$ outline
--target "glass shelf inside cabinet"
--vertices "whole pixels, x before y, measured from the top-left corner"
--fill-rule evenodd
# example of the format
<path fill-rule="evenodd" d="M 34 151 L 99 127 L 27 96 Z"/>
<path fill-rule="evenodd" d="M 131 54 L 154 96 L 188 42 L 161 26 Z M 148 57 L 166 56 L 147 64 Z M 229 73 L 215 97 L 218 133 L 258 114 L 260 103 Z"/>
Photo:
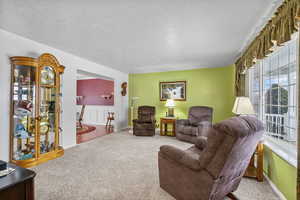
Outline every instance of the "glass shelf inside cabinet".
<path fill-rule="evenodd" d="M 59 137 L 57 138 L 61 138 L 63 133 L 63 122 L 62 117 L 61 117 L 63 113 L 63 108 L 62 110 L 63 106 L 62 98 L 63 96 L 62 92 L 63 88 L 63 78 L 62 74 L 59 75 L 60 79 L 60 88 L 59 92 L 60 91 L 58 95 L 59 95 L 58 98 L 58 108 L 60 113 L 59 122 L 60 127 L 59 128 Z M 61 145 L 60 141 L 61 143 L 60 139 L 58 142 L 60 146 Z"/>
<path fill-rule="evenodd" d="M 34 101 L 36 93 L 36 67 L 18 65 L 14 67 L 13 76 L 13 133 L 14 131 L 13 140 L 13 160 L 25 160 L 30 159 L 35 157 L 35 120 L 35 101 Z"/>

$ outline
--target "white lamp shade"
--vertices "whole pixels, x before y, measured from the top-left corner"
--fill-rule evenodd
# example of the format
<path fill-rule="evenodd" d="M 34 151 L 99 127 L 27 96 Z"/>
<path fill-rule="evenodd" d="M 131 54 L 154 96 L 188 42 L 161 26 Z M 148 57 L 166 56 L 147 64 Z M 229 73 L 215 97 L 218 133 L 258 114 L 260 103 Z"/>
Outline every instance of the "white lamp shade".
<path fill-rule="evenodd" d="M 175 103 L 173 99 L 167 99 L 165 106 L 168 107 L 175 107 Z"/>
<path fill-rule="evenodd" d="M 238 115 L 246 115 L 255 114 L 255 112 L 253 108 L 252 104 L 249 98 L 247 97 L 237 97 L 235 101 L 234 106 L 232 110 L 232 112 Z"/>

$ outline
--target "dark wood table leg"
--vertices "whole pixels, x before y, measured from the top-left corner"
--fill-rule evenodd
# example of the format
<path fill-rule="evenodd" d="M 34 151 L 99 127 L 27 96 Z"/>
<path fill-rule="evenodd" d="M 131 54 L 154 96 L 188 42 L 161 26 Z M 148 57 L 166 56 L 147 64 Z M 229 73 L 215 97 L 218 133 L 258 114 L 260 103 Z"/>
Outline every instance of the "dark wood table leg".
<path fill-rule="evenodd" d="M 160 134 L 162 137 L 163 133 L 163 122 L 161 118 L 160 123 Z"/>
<path fill-rule="evenodd" d="M 34 190 L 34 179 L 30 179 L 32 180 L 28 180 L 25 184 L 26 192 L 25 190 L 26 194 L 26 200 L 32 200 L 36 199 L 33 197 L 35 197 Z"/>
<path fill-rule="evenodd" d="M 257 181 L 262 182 L 264 178 L 263 173 L 263 151 L 264 145 L 261 141 L 257 146 L 256 150 L 251 159 L 245 174 L 244 176 L 246 177 L 255 178 Z M 255 164 L 255 156 L 257 157 L 256 162 Z"/>
<path fill-rule="evenodd" d="M 262 182 L 264 178 L 263 173 L 263 151 L 264 145 L 263 143 L 259 143 L 257 147 L 257 180 L 260 182 Z"/>
<path fill-rule="evenodd" d="M 168 124 L 166 123 L 164 123 L 164 135 L 168 135 L 168 132 L 167 127 L 168 129 Z"/>
<path fill-rule="evenodd" d="M 174 119 L 173 124 L 173 130 L 172 128 L 173 132 L 173 135 L 175 138 L 176 134 L 176 123 Z"/>

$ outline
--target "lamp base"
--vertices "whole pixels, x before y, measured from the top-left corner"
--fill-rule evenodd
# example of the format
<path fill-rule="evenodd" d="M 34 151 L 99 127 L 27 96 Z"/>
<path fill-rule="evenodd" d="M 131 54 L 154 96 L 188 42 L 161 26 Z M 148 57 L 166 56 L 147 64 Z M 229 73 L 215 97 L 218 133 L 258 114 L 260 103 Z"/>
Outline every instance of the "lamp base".
<path fill-rule="evenodd" d="M 174 117 L 174 108 L 173 107 L 169 107 L 168 110 L 168 117 Z"/>

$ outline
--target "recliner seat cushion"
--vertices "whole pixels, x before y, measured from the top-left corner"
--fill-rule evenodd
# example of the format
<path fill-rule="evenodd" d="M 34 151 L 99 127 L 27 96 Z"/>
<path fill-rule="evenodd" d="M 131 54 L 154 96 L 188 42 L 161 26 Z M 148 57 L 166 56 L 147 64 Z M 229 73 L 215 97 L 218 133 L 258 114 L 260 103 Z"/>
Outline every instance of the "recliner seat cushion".
<path fill-rule="evenodd" d="M 139 129 L 147 129 L 145 130 L 150 129 L 151 130 L 155 128 L 155 125 L 150 123 L 139 123 L 141 124 L 136 124 L 136 127 L 134 128 Z"/>
<path fill-rule="evenodd" d="M 176 131 L 180 133 L 183 133 L 184 129 L 185 126 L 183 125 L 178 125 Z"/>
<path fill-rule="evenodd" d="M 188 135 L 194 136 L 198 136 L 199 132 L 199 131 L 198 127 L 191 126 L 187 126 L 181 125 L 183 126 L 179 126 L 178 129 L 179 129 L 178 131 L 183 134 Z"/>
<path fill-rule="evenodd" d="M 135 119 L 134 121 L 133 119 L 134 122 L 142 124 L 140 123 L 146 123 L 151 124 L 156 122 L 156 120 L 150 120 L 152 121 L 146 120 Z"/>

